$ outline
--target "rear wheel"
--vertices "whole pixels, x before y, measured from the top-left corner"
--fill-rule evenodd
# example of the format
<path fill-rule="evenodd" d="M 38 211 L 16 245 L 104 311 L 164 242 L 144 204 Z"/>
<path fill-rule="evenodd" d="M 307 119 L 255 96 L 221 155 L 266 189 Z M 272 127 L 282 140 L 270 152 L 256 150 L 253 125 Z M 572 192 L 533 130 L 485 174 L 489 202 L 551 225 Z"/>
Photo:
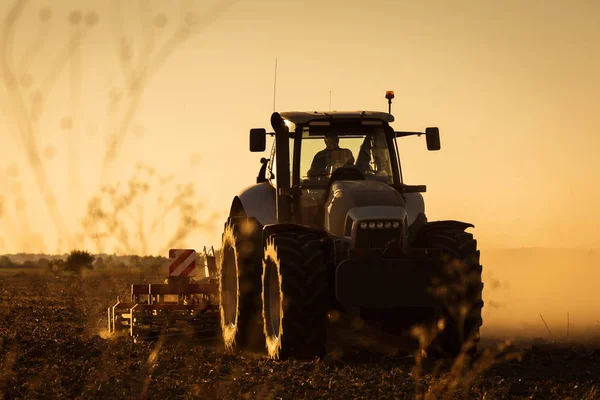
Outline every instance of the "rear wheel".
<path fill-rule="evenodd" d="M 436 284 L 434 289 L 441 302 L 443 311 L 442 318 L 443 324 L 438 327 L 440 331 L 430 347 L 429 352 L 441 357 L 455 357 L 462 353 L 473 356 L 477 351 L 482 321 L 482 310 L 484 303 L 482 297 L 483 288 L 482 275 L 482 267 L 480 263 L 480 253 L 477 247 L 477 243 L 472 234 L 458 228 L 446 229 L 440 226 L 440 229 L 431 229 L 424 236 L 424 247 L 441 249 L 446 273 L 445 278 Z"/>
<path fill-rule="evenodd" d="M 223 236 L 221 260 L 219 267 L 219 284 L 221 328 L 225 348 L 229 350 L 239 350 L 264 351 L 264 336 L 262 326 L 260 299 L 262 265 L 261 261 L 262 251 L 260 224 L 253 218 L 230 218 L 226 224 Z"/>
<path fill-rule="evenodd" d="M 263 261 L 263 320 L 267 351 L 270 358 L 281 359 L 292 357 L 299 359 L 312 359 L 325 355 L 327 338 L 328 286 L 324 247 L 321 233 L 306 231 L 299 232 L 293 231 L 273 234 L 267 240 Z"/>

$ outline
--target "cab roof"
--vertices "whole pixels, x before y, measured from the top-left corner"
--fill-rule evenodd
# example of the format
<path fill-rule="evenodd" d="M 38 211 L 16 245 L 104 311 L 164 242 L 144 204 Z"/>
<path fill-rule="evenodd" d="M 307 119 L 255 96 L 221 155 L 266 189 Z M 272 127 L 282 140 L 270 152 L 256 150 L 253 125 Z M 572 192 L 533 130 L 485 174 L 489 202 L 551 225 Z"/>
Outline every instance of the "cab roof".
<path fill-rule="evenodd" d="M 304 111 L 292 111 L 288 112 L 280 112 L 281 117 L 295 124 L 304 124 L 316 120 L 346 119 L 371 119 L 380 120 L 389 123 L 394 121 L 393 115 L 384 112 L 372 111 L 327 111 L 329 112 L 317 111 L 312 112 Z"/>

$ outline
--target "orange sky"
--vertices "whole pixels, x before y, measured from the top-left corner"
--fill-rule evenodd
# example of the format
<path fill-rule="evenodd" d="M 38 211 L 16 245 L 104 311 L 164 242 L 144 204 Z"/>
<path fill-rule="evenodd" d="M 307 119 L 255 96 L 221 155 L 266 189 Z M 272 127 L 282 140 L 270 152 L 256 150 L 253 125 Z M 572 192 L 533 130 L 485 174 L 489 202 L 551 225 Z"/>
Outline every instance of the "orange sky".
<path fill-rule="evenodd" d="M 551 246 L 556 247 L 600 247 L 595 208 L 600 202 L 600 162 L 595 152 L 600 145 L 598 118 L 600 107 L 600 3 L 594 0 L 552 1 L 353 1 L 243 1 L 224 7 L 210 23 L 175 49 L 148 80 L 107 183 L 128 180 L 139 160 L 184 183 L 195 182 L 207 211 L 222 214 L 214 229 L 194 235 L 181 245 L 199 248 L 205 244 L 219 245 L 221 229 L 232 198 L 238 190 L 254 182 L 261 155 L 248 152 L 248 129 L 267 126 L 273 105 L 273 62 L 278 58 L 277 110 L 327 110 L 331 90 L 333 110 L 386 110 L 385 90 L 395 90 L 394 112 L 397 130 L 421 130 L 428 126 L 440 126 L 443 151 L 428 153 L 423 138 L 405 138 L 399 143 L 406 183 L 427 185 L 426 204 L 429 219 L 458 219 L 472 222 L 481 247 Z M 31 1 L 27 3 L 13 35 L 12 63 L 26 69 L 21 62 L 42 25 L 49 28 L 40 35 L 45 38 L 31 63 L 30 86 L 26 78 L 20 90 L 29 105 L 35 97 L 35 87 L 49 71 L 72 31 L 82 25 L 91 11 L 98 19 L 46 95 L 37 141 L 51 188 L 55 191 L 61 216 L 70 232 L 78 229 L 89 198 L 99 190 L 102 158 L 108 136 L 121 119 L 128 103 L 124 100 L 111 115 L 108 103 L 123 87 L 121 37 L 131 42 L 135 60 L 151 37 L 158 48 L 182 21 L 202 19 L 218 1 L 168 2 L 150 1 L 142 11 L 132 2 Z M 61 239 L 45 206 L 17 135 L 23 130 L 14 126 L 14 92 L 1 87 L 0 148 L 0 191 L 4 211 L 0 218 L 0 252 L 67 251 L 70 244 Z M 77 25 L 68 24 L 69 13 L 79 8 L 85 19 Z M 40 9 L 51 8 L 51 16 L 45 26 L 40 20 Z M 0 15 L 7 15 L 12 1 L 0 4 Z M 29 223 L 15 234 L 14 223 L 25 220 Z M 145 29 L 139 21 L 147 17 L 156 23 Z M 66 118 L 72 119 L 72 130 L 64 129 Z M 155 254 L 158 244 L 148 250 Z"/>

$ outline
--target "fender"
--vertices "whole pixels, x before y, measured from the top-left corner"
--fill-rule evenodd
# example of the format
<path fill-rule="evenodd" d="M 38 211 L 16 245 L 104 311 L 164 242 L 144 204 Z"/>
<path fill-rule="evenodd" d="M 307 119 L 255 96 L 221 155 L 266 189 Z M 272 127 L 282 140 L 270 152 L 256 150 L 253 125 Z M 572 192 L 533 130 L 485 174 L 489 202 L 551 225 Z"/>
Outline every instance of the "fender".
<path fill-rule="evenodd" d="M 411 226 L 416 220 L 419 214 L 425 214 L 425 206 L 423 197 L 420 193 L 416 192 L 414 193 L 406 193 L 404 194 L 406 206 L 408 217 L 408 225 Z"/>
<path fill-rule="evenodd" d="M 230 211 L 230 216 L 242 216 L 253 217 L 262 225 L 277 224 L 276 211 L 276 201 L 275 197 L 276 193 L 274 187 L 267 181 L 244 188 L 234 199 Z"/>
<path fill-rule="evenodd" d="M 429 232 L 438 230 L 439 231 L 445 231 L 449 230 L 464 231 L 469 228 L 474 228 L 474 225 L 469 223 L 453 220 L 438 220 L 424 223 L 418 230 L 412 239 L 411 242 L 413 245 L 422 244 L 425 237 Z"/>

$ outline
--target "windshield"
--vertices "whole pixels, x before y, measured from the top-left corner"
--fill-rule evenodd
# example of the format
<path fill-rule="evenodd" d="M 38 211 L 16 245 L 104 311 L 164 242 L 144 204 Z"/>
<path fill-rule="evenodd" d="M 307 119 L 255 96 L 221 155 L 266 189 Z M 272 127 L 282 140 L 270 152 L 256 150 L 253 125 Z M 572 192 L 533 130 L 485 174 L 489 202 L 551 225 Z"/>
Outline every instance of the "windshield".
<path fill-rule="evenodd" d="M 339 134 L 325 134 L 316 135 L 303 132 L 302 139 L 300 167 L 301 184 L 327 184 L 333 171 L 343 166 L 355 166 L 367 179 L 378 180 L 390 184 L 394 184 L 392 166 L 385 133 L 382 128 L 381 130 L 372 130 L 368 133 L 354 133 L 350 135 Z"/>

